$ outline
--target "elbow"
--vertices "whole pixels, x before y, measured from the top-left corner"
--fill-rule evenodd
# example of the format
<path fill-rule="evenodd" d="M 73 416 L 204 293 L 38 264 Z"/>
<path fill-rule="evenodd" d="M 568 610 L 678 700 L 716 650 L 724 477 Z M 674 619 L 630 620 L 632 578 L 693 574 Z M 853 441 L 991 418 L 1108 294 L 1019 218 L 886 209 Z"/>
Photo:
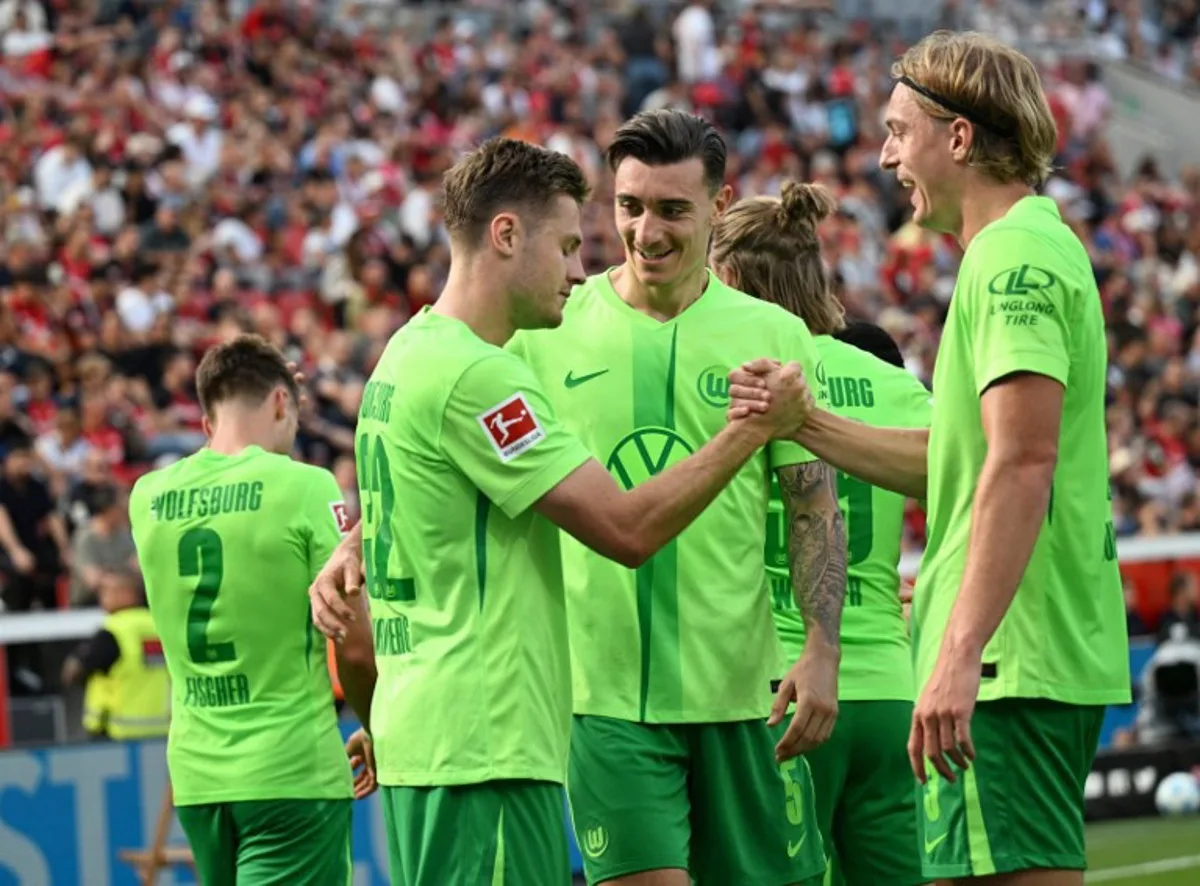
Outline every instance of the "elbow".
<path fill-rule="evenodd" d="M 654 551 L 646 542 L 645 537 L 630 533 L 623 534 L 614 547 L 614 552 L 608 556 L 628 569 L 636 569 L 645 564 L 653 555 Z"/>

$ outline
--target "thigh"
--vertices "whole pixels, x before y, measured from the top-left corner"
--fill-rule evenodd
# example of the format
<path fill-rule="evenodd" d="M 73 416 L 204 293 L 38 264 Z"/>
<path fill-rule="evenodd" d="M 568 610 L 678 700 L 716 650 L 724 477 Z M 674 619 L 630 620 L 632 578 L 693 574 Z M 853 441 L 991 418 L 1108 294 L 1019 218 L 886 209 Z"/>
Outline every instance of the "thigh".
<path fill-rule="evenodd" d="M 229 803 L 237 830 L 237 886 L 350 886 L 353 874 L 351 853 L 352 801 L 348 799 L 328 800 L 276 800 Z"/>
<path fill-rule="evenodd" d="M 583 859 L 587 881 L 593 884 L 644 871 L 687 867 L 690 842 L 687 739 L 682 726 L 645 724 L 594 716 L 575 716 L 572 730 L 567 788 L 574 829 Z"/>
<path fill-rule="evenodd" d="M 1081 870 L 1086 867 L 1084 844 L 1084 785 L 1097 748 L 1104 707 L 1071 705 L 1039 699 L 1006 699 L 978 704 L 971 726 L 977 754 L 973 765 L 951 785 L 932 772 L 921 795 L 921 828 L 924 874 L 929 877 L 960 878 L 1037 869 Z"/>
<path fill-rule="evenodd" d="M 799 757 L 778 765 L 774 759 L 774 746 L 783 729 L 773 731 L 761 720 L 727 723 L 695 725 L 691 727 L 692 777 L 691 787 L 693 844 L 692 874 L 697 886 L 723 886 L 734 882 L 746 886 L 787 886 L 823 878 L 825 858 L 816 816 L 809 763 Z"/>
<path fill-rule="evenodd" d="M 471 785 L 432 787 L 386 787 L 380 792 L 388 834 L 390 881 L 393 886 L 474 886 L 491 883 L 544 883 L 548 886 L 568 886 L 571 880 L 561 785 L 542 782 L 497 781 Z"/>
<path fill-rule="evenodd" d="M 237 846 L 235 826 L 227 804 L 204 804 L 177 807 L 176 814 L 193 854 L 198 881 L 203 884 L 230 884 L 236 882 L 237 870 Z"/>
<path fill-rule="evenodd" d="M 842 798 L 850 764 L 853 736 L 851 707 L 854 703 L 840 702 L 837 723 L 829 739 L 819 747 L 805 754 L 812 780 L 815 814 L 815 819 L 821 833 L 825 855 L 834 871 L 841 871 L 837 861 L 837 812 L 842 806 Z M 841 883 L 836 872 L 830 882 Z"/>
<path fill-rule="evenodd" d="M 839 717 L 847 728 L 850 747 L 848 774 L 838 808 L 835 828 L 837 856 L 847 886 L 870 886 L 881 883 L 909 886 L 925 883 L 919 847 L 916 802 L 918 784 L 912 772 L 906 749 L 911 723 L 912 703 L 903 701 L 860 701 L 842 704 Z"/>

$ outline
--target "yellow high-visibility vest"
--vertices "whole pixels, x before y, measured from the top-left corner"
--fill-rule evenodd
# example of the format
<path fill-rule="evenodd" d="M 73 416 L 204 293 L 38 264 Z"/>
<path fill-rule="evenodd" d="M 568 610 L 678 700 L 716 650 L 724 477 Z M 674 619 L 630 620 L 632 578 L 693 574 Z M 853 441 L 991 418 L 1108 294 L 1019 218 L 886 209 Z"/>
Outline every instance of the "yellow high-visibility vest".
<path fill-rule="evenodd" d="M 108 736 L 117 740 L 162 737 L 167 735 L 170 717 L 170 684 L 161 645 L 149 610 L 144 607 L 132 607 L 112 613 L 105 618 L 104 627 L 116 639 L 120 652 L 119 658 L 108 673 Z"/>

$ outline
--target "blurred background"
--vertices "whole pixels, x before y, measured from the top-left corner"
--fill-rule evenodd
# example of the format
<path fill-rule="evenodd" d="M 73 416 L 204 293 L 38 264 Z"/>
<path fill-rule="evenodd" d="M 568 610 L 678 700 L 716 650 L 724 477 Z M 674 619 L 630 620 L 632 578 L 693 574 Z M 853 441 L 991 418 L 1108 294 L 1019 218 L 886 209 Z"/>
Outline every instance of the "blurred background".
<path fill-rule="evenodd" d="M 85 717 L 92 676 L 113 654 L 89 640 L 137 584 L 125 506 L 128 487 L 140 474 L 203 445 L 193 379 L 197 358 L 210 344 L 250 329 L 277 343 L 312 380 L 296 456 L 332 468 L 356 517 L 352 427 L 365 381 L 389 336 L 441 290 L 449 257 L 437 203 L 440 175 L 467 148 L 498 133 L 568 152 L 587 172 L 596 193 L 585 214 L 584 264 L 591 273 L 622 261 L 602 153 L 617 124 L 639 109 L 678 106 L 712 118 L 730 145 L 728 180 L 738 195 L 776 194 L 786 178 L 824 182 L 839 197 L 840 211 L 821 228 L 825 254 L 850 316 L 882 324 L 900 343 L 910 369 L 928 383 L 960 255 L 955 243 L 909 224 L 906 195 L 877 166 L 891 60 L 935 27 L 979 29 L 1023 49 L 1038 62 L 1060 133 L 1055 174 L 1045 188 L 1090 251 L 1110 331 L 1108 418 L 1113 502 L 1133 645 L 1134 706 L 1111 711 L 1088 802 L 1093 818 L 1152 813 L 1154 787 L 1170 769 L 1200 764 L 1197 578 L 1200 573 L 1200 421 L 1200 5 L 1194 0 L 814 0 L 660 2 L 501 0 L 457 3 L 384 0 L 0 0 L 0 646 L 0 745 L 25 749 L 0 754 L 0 884 L 133 883 L 131 868 L 115 860 L 116 847 L 142 845 L 154 834 L 164 784 L 160 746 L 152 734 L 118 735 Z M 383 882 L 382 822 L 372 812 L 355 836 L 361 883 Z M 914 506 L 905 528 L 909 577 L 923 543 L 923 516 Z M 159 882 L 190 882 L 184 869 L 165 871 Z"/>

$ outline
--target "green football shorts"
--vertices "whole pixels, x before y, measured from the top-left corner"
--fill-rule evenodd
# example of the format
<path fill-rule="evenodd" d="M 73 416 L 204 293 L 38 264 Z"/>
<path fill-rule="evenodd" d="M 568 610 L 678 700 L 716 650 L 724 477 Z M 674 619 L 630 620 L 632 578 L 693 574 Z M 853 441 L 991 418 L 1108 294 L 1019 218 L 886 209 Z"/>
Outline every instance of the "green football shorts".
<path fill-rule="evenodd" d="M 250 801 L 180 806 L 176 814 L 191 846 L 200 883 L 229 886 L 350 886 L 353 873 L 351 848 L 352 800 L 282 800 Z"/>
<path fill-rule="evenodd" d="M 977 759 L 950 784 L 928 766 L 929 778 L 919 795 L 923 871 L 929 879 L 980 876 L 1031 869 L 1085 870 L 1084 786 L 1095 756 L 1105 710 L 1104 706 L 1080 706 L 1040 699 L 1013 699 L 978 703 L 970 726 Z"/>
<path fill-rule="evenodd" d="M 695 886 L 781 886 L 821 884 L 825 866 L 807 764 L 799 758 L 779 766 L 774 762 L 774 739 L 765 721 L 656 725 L 592 716 L 574 717 L 567 786 L 571 812 L 588 882 L 594 884 L 639 872 L 669 868 L 689 870 Z"/>
<path fill-rule="evenodd" d="M 915 886 L 926 883 L 918 847 L 918 822 L 913 803 L 919 786 L 913 775 L 906 748 L 911 725 L 913 703 L 906 701 L 841 701 L 834 733 L 822 746 L 806 754 L 812 774 L 817 817 L 832 871 L 828 880 L 834 886 Z"/>
<path fill-rule="evenodd" d="M 520 886 L 524 885 L 569 886 L 572 880 L 561 785 L 541 781 L 499 780 L 480 784 L 440 787 L 382 787 L 380 792 L 388 838 L 390 882 L 393 886 Z"/>

